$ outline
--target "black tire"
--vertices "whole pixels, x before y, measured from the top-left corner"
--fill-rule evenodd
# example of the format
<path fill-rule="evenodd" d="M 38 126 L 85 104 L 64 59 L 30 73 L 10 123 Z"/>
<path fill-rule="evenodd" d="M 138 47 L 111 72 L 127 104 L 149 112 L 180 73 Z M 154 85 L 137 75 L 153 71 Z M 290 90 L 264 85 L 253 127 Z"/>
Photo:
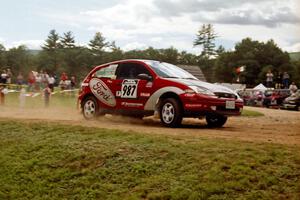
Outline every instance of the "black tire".
<path fill-rule="evenodd" d="M 227 117 L 222 115 L 216 114 L 209 114 L 207 115 L 206 116 L 207 126 L 212 128 L 217 127 L 221 127 L 226 123 L 227 119 Z"/>
<path fill-rule="evenodd" d="M 159 109 L 159 113 L 160 119 L 163 125 L 167 127 L 177 127 L 181 125 L 182 119 L 182 108 L 180 104 L 177 99 L 171 98 L 166 98 L 161 101 Z"/>
<path fill-rule="evenodd" d="M 99 107 L 98 102 L 96 98 L 92 96 L 88 96 L 90 97 L 85 98 L 81 105 L 82 109 L 82 111 L 84 118 L 88 120 L 95 119 L 99 114 Z"/>

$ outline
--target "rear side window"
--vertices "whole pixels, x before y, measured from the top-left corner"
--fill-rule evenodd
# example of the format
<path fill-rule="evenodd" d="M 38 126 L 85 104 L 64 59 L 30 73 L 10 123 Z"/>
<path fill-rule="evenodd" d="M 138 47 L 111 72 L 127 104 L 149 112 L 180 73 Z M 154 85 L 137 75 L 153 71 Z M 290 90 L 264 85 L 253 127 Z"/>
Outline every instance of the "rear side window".
<path fill-rule="evenodd" d="M 135 63 L 122 63 L 124 64 L 120 64 L 117 70 L 116 76 L 117 74 L 117 79 L 136 79 L 139 74 L 144 74 L 151 75 L 149 71 L 142 65 Z"/>
<path fill-rule="evenodd" d="M 110 65 L 106 67 L 102 68 L 97 71 L 96 71 L 94 76 L 98 77 L 99 78 L 113 78 L 111 77 L 115 76 L 116 70 L 118 66 L 117 64 L 112 64 L 114 65 Z"/>

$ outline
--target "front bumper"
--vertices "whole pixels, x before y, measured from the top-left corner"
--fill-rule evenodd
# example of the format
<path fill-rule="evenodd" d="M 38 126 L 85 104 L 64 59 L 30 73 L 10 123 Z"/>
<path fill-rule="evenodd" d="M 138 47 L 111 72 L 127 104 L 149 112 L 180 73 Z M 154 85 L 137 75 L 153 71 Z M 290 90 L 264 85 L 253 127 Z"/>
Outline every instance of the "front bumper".
<path fill-rule="evenodd" d="M 231 98 L 218 98 L 205 95 L 197 94 L 183 94 L 182 97 L 185 116 L 195 116 L 204 115 L 212 113 L 228 116 L 237 116 L 241 114 L 243 107 L 243 100 L 239 99 Z"/>

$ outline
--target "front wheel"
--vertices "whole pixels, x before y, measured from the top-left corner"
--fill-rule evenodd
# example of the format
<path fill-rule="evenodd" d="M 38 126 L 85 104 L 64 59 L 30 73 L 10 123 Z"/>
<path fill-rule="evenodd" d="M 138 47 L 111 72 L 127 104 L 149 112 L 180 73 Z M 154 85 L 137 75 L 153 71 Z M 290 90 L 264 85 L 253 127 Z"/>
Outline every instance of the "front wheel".
<path fill-rule="evenodd" d="M 160 114 L 160 119 L 164 126 L 171 127 L 177 127 L 181 125 L 182 119 L 182 111 L 180 103 L 176 99 L 172 98 L 166 98 L 168 99 L 163 99 L 160 105 L 160 110 L 159 108 Z"/>
<path fill-rule="evenodd" d="M 226 123 L 227 119 L 227 117 L 222 115 L 214 114 L 210 114 L 206 116 L 206 119 L 208 127 L 214 128 L 212 127 L 221 127 Z"/>
<path fill-rule="evenodd" d="M 82 112 L 85 119 L 90 120 L 96 118 L 99 112 L 99 106 L 97 101 L 95 97 L 90 96 L 85 99 L 84 100 L 82 104 Z"/>

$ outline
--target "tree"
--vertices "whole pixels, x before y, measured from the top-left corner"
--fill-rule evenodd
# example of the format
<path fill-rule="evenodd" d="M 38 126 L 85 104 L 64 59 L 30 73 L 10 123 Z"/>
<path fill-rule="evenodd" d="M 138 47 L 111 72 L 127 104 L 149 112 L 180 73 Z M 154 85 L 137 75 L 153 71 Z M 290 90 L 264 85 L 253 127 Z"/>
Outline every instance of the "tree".
<path fill-rule="evenodd" d="M 178 63 L 180 64 L 191 65 L 195 65 L 197 64 L 197 60 L 195 55 L 190 53 L 185 52 L 187 51 L 182 51 L 179 55 Z"/>
<path fill-rule="evenodd" d="M 92 40 L 90 40 L 89 45 L 89 46 L 91 49 L 91 53 L 93 54 L 94 58 L 94 64 L 98 64 L 104 61 L 103 58 L 104 53 L 105 51 L 105 47 L 109 47 L 109 43 L 104 40 L 106 40 L 102 35 L 100 32 L 97 32 Z"/>
<path fill-rule="evenodd" d="M 110 46 L 109 44 L 111 52 L 110 52 L 108 56 L 107 54 L 107 59 L 106 59 L 108 62 L 118 60 L 123 59 L 123 52 L 116 44 L 114 40 L 113 42 L 111 42 Z"/>
<path fill-rule="evenodd" d="M 69 31 L 63 34 L 64 36 L 60 38 L 61 47 L 65 49 L 70 49 L 75 47 L 75 37 L 73 35 L 71 31 Z"/>
<path fill-rule="evenodd" d="M 1 44 L 0 45 L 0 68 L 7 66 L 6 65 L 6 51 L 5 47 Z"/>
<path fill-rule="evenodd" d="M 216 51 L 216 54 L 219 56 L 224 53 L 225 53 L 225 49 L 221 44 Z"/>
<path fill-rule="evenodd" d="M 235 71 L 237 67 L 246 66 L 246 70 L 242 73 L 240 77 L 242 81 L 240 82 L 245 83 L 249 86 L 253 86 L 259 83 L 265 83 L 265 74 L 270 68 L 275 76 L 280 72 L 287 71 L 291 74 L 293 74 L 293 66 L 290 62 L 289 55 L 285 52 L 278 48 L 274 41 L 272 40 L 267 41 L 266 43 L 253 40 L 250 38 L 244 38 L 241 42 L 237 43 L 233 52 L 226 52 L 221 54 L 217 59 L 215 68 L 216 72 L 216 76 L 220 82 L 225 81 L 236 80 L 236 75 Z"/>
<path fill-rule="evenodd" d="M 16 74 L 19 72 L 27 73 L 28 71 L 33 70 L 34 66 L 34 61 L 33 63 L 34 57 L 35 56 L 30 55 L 28 50 L 26 46 L 22 45 L 20 45 L 20 46 L 9 49 L 9 51 L 7 51 L 6 57 L 7 63 L 5 64 L 10 67 L 14 74 Z"/>
<path fill-rule="evenodd" d="M 59 40 L 60 38 L 57 32 L 54 29 L 50 31 L 48 36 L 43 46 L 42 45 L 42 49 L 49 51 L 53 51 L 59 49 L 60 47 L 60 42 Z"/>
<path fill-rule="evenodd" d="M 162 54 L 162 61 L 174 64 L 177 64 L 178 63 L 179 53 L 178 55 L 178 50 L 173 47 L 172 47 L 165 49 L 161 50 Z"/>
<path fill-rule="evenodd" d="M 54 29 L 50 31 L 48 36 L 43 46 L 42 47 L 43 51 L 40 54 L 39 58 L 43 59 L 41 60 L 39 68 L 51 70 L 49 71 L 57 71 L 57 70 L 61 64 L 62 58 L 63 60 L 62 55 L 60 50 L 61 48 L 60 38 L 58 33 Z"/>
<path fill-rule="evenodd" d="M 202 49 L 201 56 L 209 59 L 212 56 L 216 54 L 215 45 L 214 41 L 217 37 L 216 33 L 214 32 L 213 25 L 209 24 L 203 24 L 196 35 L 196 38 L 194 42 L 194 46 L 202 46 Z"/>

